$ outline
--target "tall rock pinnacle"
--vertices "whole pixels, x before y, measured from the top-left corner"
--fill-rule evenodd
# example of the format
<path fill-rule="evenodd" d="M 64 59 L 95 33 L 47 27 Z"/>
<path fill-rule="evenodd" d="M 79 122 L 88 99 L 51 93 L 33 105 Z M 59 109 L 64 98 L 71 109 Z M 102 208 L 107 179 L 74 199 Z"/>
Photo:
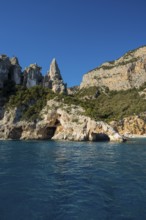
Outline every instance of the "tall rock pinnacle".
<path fill-rule="evenodd" d="M 49 70 L 47 75 L 44 78 L 44 85 L 45 87 L 49 87 L 51 89 L 56 93 L 67 93 L 67 86 L 63 81 L 58 65 L 56 61 L 56 59 L 53 59 L 50 66 L 50 70 Z"/>
<path fill-rule="evenodd" d="M 55 58 L 54 58 L 51 63 L 50 67 L 49 76 L 50 80 L 53 80 L 51 81 L 56 80 L 62 80 L 62 76 L 61 76 L 59 68 Z"/>

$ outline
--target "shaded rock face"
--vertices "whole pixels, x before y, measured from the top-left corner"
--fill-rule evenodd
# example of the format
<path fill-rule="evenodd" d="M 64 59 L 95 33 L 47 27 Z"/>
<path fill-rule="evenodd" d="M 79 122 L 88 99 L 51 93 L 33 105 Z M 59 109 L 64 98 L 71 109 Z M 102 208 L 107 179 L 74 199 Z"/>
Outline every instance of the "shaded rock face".
<path fill-rule="evenodd" d="M 4 84 L 5 81 L 9 80 L 13 80 L 17 85 L 21 83 L 21 68 L 19 64 L 18 59 L 15 57 L 11 58 L 11 59 L 5 55 L 1 55 L 0 58 L 0 88 L 3 88 Z"/>
<path fill-rule="evenodd" d="M 23 73 L 23 85 L 27 87 L 28 88 L 38 85 L 42 84 L 43 79 L 42 75 L 40 71 L 41 71 L 41 67 L 40 67 L 36 64 L 32 64 L 28 67 L 27 67 Z"/>
<path fill-rule="evenodd" d="M 0 88 L 3 88 L 3 85 L 6 80 L 8 80 L 9 72 L 9 68 L 10 70 L 11 64 L 9 58 L 5 55 L 1 55 L 0 58 Z"/>
<path fill-rule="evenodd" d="M 55 59 L 53 59 L 50 66 L 50 70 L 49 70 L 47 75 L 44 78 L 44 86 L 49 88 L 53 90 L 56 93 L 67 93 L 67 86 L 63 81 L 58 65 Z"/>
<path fill-rule="evenodd" d="M 54 127 L 52 126 L 48 127 L 50 126 L 46 127 L 48 126 L 44 126 L 44 127 L 37 129 L 36 136 L 39 136 L 39 139 L 50 139 L 54 136 L 56 129 L 55 125 Z"/>
<path fill-rule="evenodd" d="M 21 126 L 19 127 L 15 127 L 11 128 L 8 130 L 6 131 L 8 131 L 7 134 L 7 139 L 11 139 L 18 140 L 21 138 L 22 132 L 23 130 Z"/>
<path fill-rule="evenodd" d="M 145 81 L 146 83 L 146 47 L 141 47 L 141 48 L 131 51 L 127 53 L 122 57 L 114 61 L 104 63 L 100 66 L 99 67 L 92 70 L 83 76 L 82 82 L 81 83 L 80 88 L 85 88 L 93 86 L 102 87 L 107 87 L 111 90 L 126 90 L 132 88 L 139 88 Z"/>
<path fill-rule="evenodd" d="M 21 76 L 22 78 L 21 71 L 22 69 L 20 65 L 19 66 L 18 58 L 17 57 L 13 57 L 10 59 L 11 65 L 10 71 L 11 73 L 11 78 L 16 84 L 17 85 L 21 84 Z"/>

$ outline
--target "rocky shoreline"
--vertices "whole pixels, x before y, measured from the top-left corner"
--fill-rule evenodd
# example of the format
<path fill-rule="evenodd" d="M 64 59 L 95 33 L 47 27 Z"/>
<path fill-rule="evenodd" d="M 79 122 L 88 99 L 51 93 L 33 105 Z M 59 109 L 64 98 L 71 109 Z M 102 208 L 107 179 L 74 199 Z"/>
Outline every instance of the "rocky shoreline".
<path fill-rule="evenodd" d="M 83 109 L 79 107 L 73 106 L 72 107 L 69 113 L 67 112 L 69 107 L 67 104 L 63 106 L 64 109 L 61 108 L 61 103 L 57 102 L 53 100 L 50 100 L 40 113 L 41 119 L 36 122 L 28 122 L 20 120 L 22 114 L 21 109 L 16 108 L 10 109 L 4 113 L 4 116 L 0 122 L 0 139 L 3 140 L 11 139 L 18 140 L 16 139 L 25 140 L 42 140 L 47 139 L 58 140 L 81 141 L 116 141 L 121 142 L 125 141 L 125 138 L 117 132 L 109 125 L 105 122 L 92 120 L 92 119 L 83 115 Z"/>
<path fill-rule="evenodd" d="M 41 67 L 36 64 L 31 64 L 22 71 L 17 57 L 10 58 L 5 55 L 0 55 L 0 140 L 51 140 L 88 141 L 113 141 L 124 142 L 127 138 L 140 137 L 146 137 L 146 73 L 146 47 L 141 47 L 135 50 L 130 51 L 120 58 L 114 61 L 105 63 L 84 75 L 80 86 L 76 86 L 72 88 L 67 88 L 67 84 L 63 80 L 59 67 L 55 59 L 52 60 L 49 71 L 44 76 L 41 72 Z M 121 98 L 122 102 L 118 103 Z"/>

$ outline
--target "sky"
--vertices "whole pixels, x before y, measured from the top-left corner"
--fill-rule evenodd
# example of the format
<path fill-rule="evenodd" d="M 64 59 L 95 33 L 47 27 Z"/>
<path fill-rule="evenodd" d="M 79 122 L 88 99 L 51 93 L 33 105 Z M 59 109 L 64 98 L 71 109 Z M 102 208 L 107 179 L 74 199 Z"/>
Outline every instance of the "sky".
<path fill-rule="evenodd" d="M 0 0 L 0 54 L 5 54 L 10 57 L 17 56 L 23 69 L 32 63 L 36 63 L 42 67 L 42 73 L 45 75 L 53 58 L 56 58 L 58 64 L 63 78 L 68 85 L 68 87 L 78 85 L 80 84 L 84 74 L 100 65 L 104 62 L 116 59 L 123 55 L 127 51 L 141 46 L 146 44 L 146 0 L 6 0 Z"/>

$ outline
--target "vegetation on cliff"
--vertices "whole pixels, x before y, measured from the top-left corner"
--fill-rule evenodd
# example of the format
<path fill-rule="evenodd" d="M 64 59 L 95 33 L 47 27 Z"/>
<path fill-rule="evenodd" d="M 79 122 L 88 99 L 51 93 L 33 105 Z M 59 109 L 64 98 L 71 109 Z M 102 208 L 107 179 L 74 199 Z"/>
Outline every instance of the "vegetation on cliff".
<path fill-rule="evenodd" d="M 66 104 L 71 107 L 72 105 L 81 106 L 85 110 L 84 114 L 94 119 L 106 121 L 117 120 L 124 118 L 124 117 L 136 114 L 140 114 L 146 110 L 146 100 L 138 93 L 145 88 L 145 84 L 139 90 L 135 89 L 132 89 L 124 91 L 110 91 L 106 88 L 101 88 L 93 87 L 85 89 L 80 90 L 74 95 L 66 95 L 54 93 L 52 90 L 40 86 L 36 86 L 28 89 L 18 86 L 13 89 L 9 95 L 8 101 L 6 103 L 7 108 L 21 107 L 22 111 L 23 111 L 22 118 L 23 119 L 31 121 L 39 119 L 39 114 L 42 109 L 46 104 L 47 100 L 54 99 L 54 98 L 58 101 L 62 103 L 62 108 L 64 104 Z"/>
<path fill-rule="evenodd" d="M 36 120 L 38 117 L 39 119 L 39 114 L 42 109 L 46 104 L 47 100 L 52 99 L 56 96 L 50 89 L 42 87 L 43 86 L 35 86 L 31 88 L 28 89 L 24 87 L 20 86 L 16 86 L 14 92 L 12 93 L 14 94 L 9 97 L 9 101 L 6 104 L 6 108 L 12 108 L 16 107 L 20 108 L 21 107 L 23 112 L 22 116 L 22 120 L 23 119 L 31 121 Z"/>

